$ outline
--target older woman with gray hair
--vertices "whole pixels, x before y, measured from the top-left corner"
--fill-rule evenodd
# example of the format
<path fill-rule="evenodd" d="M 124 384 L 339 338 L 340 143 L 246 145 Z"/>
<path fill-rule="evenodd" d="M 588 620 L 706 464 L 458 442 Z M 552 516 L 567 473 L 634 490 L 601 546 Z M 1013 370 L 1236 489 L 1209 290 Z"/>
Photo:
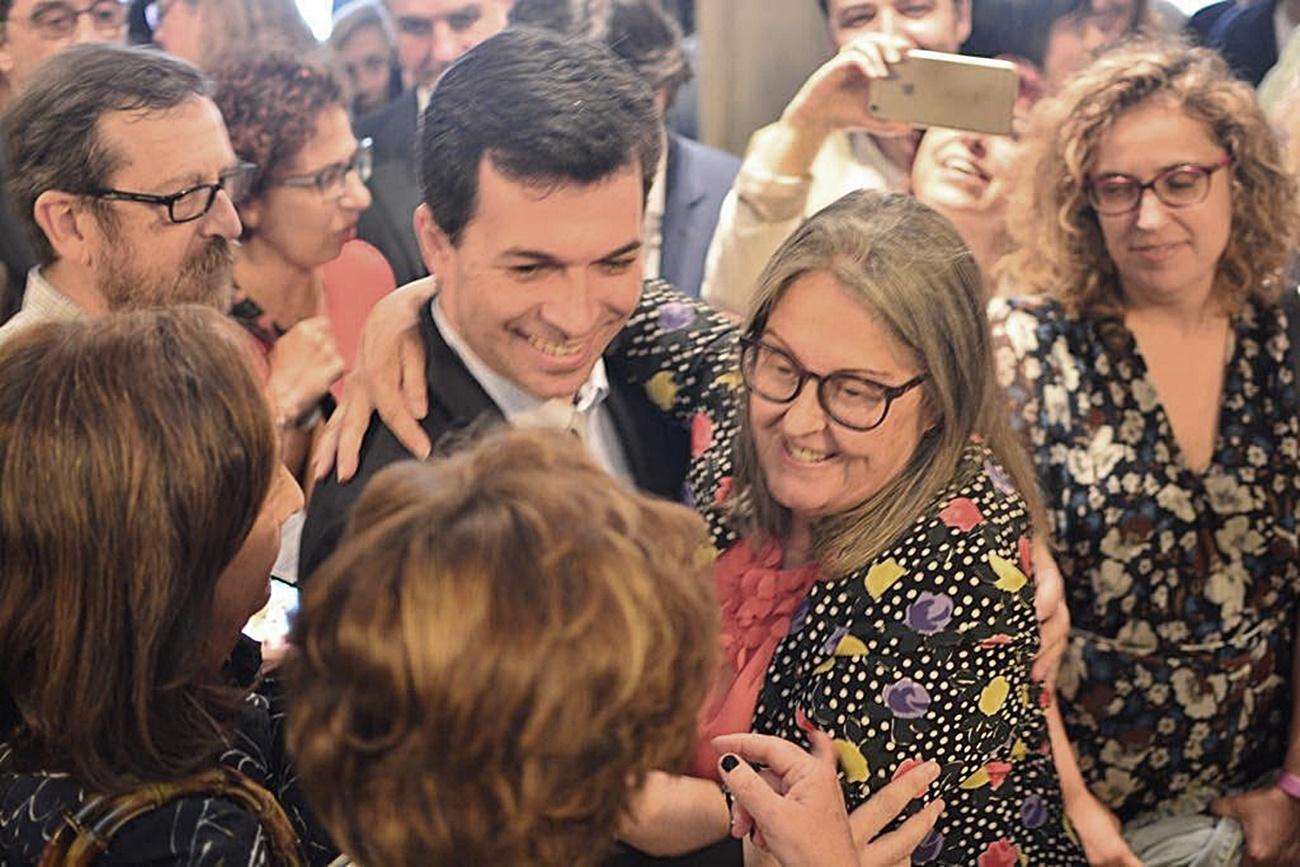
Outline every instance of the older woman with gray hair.
<path fill-rule="evenodd" d="M 724 664 L 703 712 L 694 772 L 703 778 L 716 760 L 707 738 L 751 729 L 801 743 L 815 730 L 833 737 L 849 809 L 927 758 L 931 797 L 943 800 L 944 813 L 918 846 L 883 859 L 965 864 L 1084 863 L 1084 851 L 1067 832 L 1066 807 L 1093 851 L 1127 855 L 1112 827 L 1097 827 L 1055 709 L 1029 672 L 1040 641 L 1034 609 L 1031 552 L 1038 507 L 1033 470 L 1011 431 L 996 378 L 979 268 L 951 224 L 907 195 L 849 194 L 811 218 L 781 247 L 766 268 L 739 340 L 697 308 L 669 301 L 654 320 L 632 320 L 629 353 L 653 400 L 691 424 L 696 448 L 690 479 L 696 507 L 741 537 L 719 559 L 714 570 L 723 621 Z M 684 835 L 675 809 L 725 825 L 726 813 L 716 788 L 652 780 L 639 815 Z M 661 855 L 675 852 L 648 820 L 624 828 L 632 843 Z M 730 341 L 739 354 L 711 351 Z"/>

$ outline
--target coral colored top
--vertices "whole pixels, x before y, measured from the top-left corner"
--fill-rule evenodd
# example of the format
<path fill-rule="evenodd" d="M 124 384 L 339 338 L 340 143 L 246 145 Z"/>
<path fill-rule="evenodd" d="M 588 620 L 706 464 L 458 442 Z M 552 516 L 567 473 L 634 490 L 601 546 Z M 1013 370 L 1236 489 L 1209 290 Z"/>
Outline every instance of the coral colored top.
<path fill-rule="evenodd" d="M 391 266 L 379 251 L 364 241 L 353 239 L 344 244 L 338 257 L 322 266 L 323 286 L 322 308 L 316 313 L 326 315 L 338 350 L 348 371 L 352 370 L 360 344 L 362 329 L 367 315 L 376 302 L 395 288 L 395 280 Z M 257 366 L 264 379 L 270 374 L 266 359 L 275 343 L 289 329 L 275 322 L 250 296 L 237 289 L 230 313 L 253 338 L 253 342 L 259 349 Z M 330 389 L 335 399 L 341 399 L 343 380 L 342 376 Z"/>
<path fill-rule="evenodd" d="M 689 769 L 692 775 L 703 778 L 717 779 L 716 764 L 721 755 L 711 746 L 712 737 L 749 731 L 769 663 L 779 642 L 786 636 L 797 610 L 822 572 L 815 562 L 795 569 L 782 569 L 783 551 L 778 543 L 768 543 L 756 553 L 747 540 L 730 547 L 714 566 L 717 595 L 722 614 L 721 635 L 723 661 L 713 690 L 698 716 L 698 738 Z"/>

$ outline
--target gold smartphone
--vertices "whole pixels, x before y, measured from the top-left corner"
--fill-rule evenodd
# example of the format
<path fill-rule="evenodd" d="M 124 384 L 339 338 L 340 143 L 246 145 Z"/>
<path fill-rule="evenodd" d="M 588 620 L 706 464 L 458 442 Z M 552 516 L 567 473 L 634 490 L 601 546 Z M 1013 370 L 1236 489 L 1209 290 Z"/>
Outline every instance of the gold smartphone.
<path fill-rule="evenodd" d="M 1020 77 L 1014 64 L 1003 61 L 915 49 L 907 52 L 902 62 L 892 66 L 890 77 L 872 81 L 868 105 L 874 115 L 885 120 L 901 121 L 920 127 L 934 126 L 974 131 L 996 135 L 1011 135 Z"/>

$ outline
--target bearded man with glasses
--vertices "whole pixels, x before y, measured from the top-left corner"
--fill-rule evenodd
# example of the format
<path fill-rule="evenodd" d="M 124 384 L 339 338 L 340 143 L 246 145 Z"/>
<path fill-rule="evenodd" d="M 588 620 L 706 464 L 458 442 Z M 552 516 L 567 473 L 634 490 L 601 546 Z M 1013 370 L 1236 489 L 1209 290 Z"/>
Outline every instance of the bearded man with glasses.
<path fill-rule="evenodd" d="M 233 203 L 246 189 L 251 167 L 236 160 L 220 113 L 209 96 L 207 80 L 192 66 L 153 51 L 105 45 L 74 46 L 52 60 L 9 110 L 7 146 L 13 172 L 9 186 L 39 264 L 29 273 L 23 309 L 0 330 L 0 342 L 31 322 L 182 303 L 203 303 L 225 310 L 230 301 L 231 242 L 240 236 L 241 225 Z"/>

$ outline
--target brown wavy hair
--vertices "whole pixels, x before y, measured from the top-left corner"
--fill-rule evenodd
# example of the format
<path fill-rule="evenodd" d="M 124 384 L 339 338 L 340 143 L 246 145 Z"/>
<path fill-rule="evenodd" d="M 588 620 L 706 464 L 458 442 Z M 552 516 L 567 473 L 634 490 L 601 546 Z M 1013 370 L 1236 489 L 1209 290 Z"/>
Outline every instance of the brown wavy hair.
<path fill-rule="evenodd" d="M 288 741 L 306 790 L 337 843 L 360 863 L 421 866 L 429 864 L 570 865 L 602 862 L 633 792 L 651 769 L 679 769 L 694 740 L 695 716 L 716 666 L 717 612 L 710 575 L 711 551 L 703 521 L 685 507 L 632 492 L 595 466 L 575 438 L 554 432 L 505 430 L 432 465 L 401 463 L 378 473 L 359 500 L 345 542 L 312 578 L 295 624 Z"/>
<path fill-rule="evenodd" d="M 212 309 L 185 308 L 114 315 L 97 321 L 37 324 L 0 347 L 0 739 L 14 747 L 22 769 L 65 772 L 91 790 L 109 792 L 179 778 L 215 764 L 244 693 L 225 688 L 211 662 L 213 599 L 218 577 L 240 549 L 267 495 L 277 457 L 268 406 L 226 319 Z"/>
<path fill-rule="evenodd" d="M 1281 295 L 1283 269 L 1300 236 L 1296 181 L 1286 168 L 1277 138 L 1249 86 L 1237 80 L 1217 53 L 1181 43 L 1140 40 L 1110 52 L 1075 77 L 1056 98 L 1038 103 L 1007 214 L 1013 249 L 997 268 L 1000 285 L 1009 292 L 1043 294 L 1055 297 L 1072 310 L 1117 315 L 1123 303 L 1115 267 L 1107 252 L 1097 217 L 1087 201 L 1086 185 L 1100 142 L 1122 112 L 1150 99 L 1167 99 L 1178 105 L 1188 116 L 1205 124 L 1213 138 L 1232 156 L 1232 233 L 1218 266 L 1214 290 L 1227 311 L 1236 312 L 1249 298 L 1270 303 Z"/>
<path fill-rule="evenodd" d="M 927 376 L 920 389 L 937 423 L 921 440 L 905 467 L 873 496 L 846 512 L 818 519 L 812 525 L 814 551 L 825 570 L 836 577 L 848 574 L 874 559 L 920 517 L 944 488 L 982 468 L 965 466 L 961 458 L 974 436 L 981 438 L 1009 474 L 1037 524 L 1042 524 L 1036 480 L 1025 452 L 1010 431 L 1004 396 L 997 384 L 982 276 L 972 255 L 950 222 L 911 196 L 857 190 L 814 214 L 784 242 L 764 268 L 745 328 L 747 335 L 761 336 L 775 307 L 796 279 L 816 272 L 827 272 L 881 322 Z M 791 515 L 768 490 L 746 410 L 737 442 L 734 518 L 741 533 L 782 540 L 789 534 Z"/>
<path fill-rule="evenodd" d="M 241 54 L 230 58 L 213 71 L 214 99 L 224 118 L 233 148 L 239 159 L 255 164 L 257 168 L 249 195 L 253 198 L 261 197 L 286 162 L 292 160 L 315 134 L 319 116 L 326 108 L 345 106 L 342 87 L 327 68 L 284 51 L 275 50 Z"/>

